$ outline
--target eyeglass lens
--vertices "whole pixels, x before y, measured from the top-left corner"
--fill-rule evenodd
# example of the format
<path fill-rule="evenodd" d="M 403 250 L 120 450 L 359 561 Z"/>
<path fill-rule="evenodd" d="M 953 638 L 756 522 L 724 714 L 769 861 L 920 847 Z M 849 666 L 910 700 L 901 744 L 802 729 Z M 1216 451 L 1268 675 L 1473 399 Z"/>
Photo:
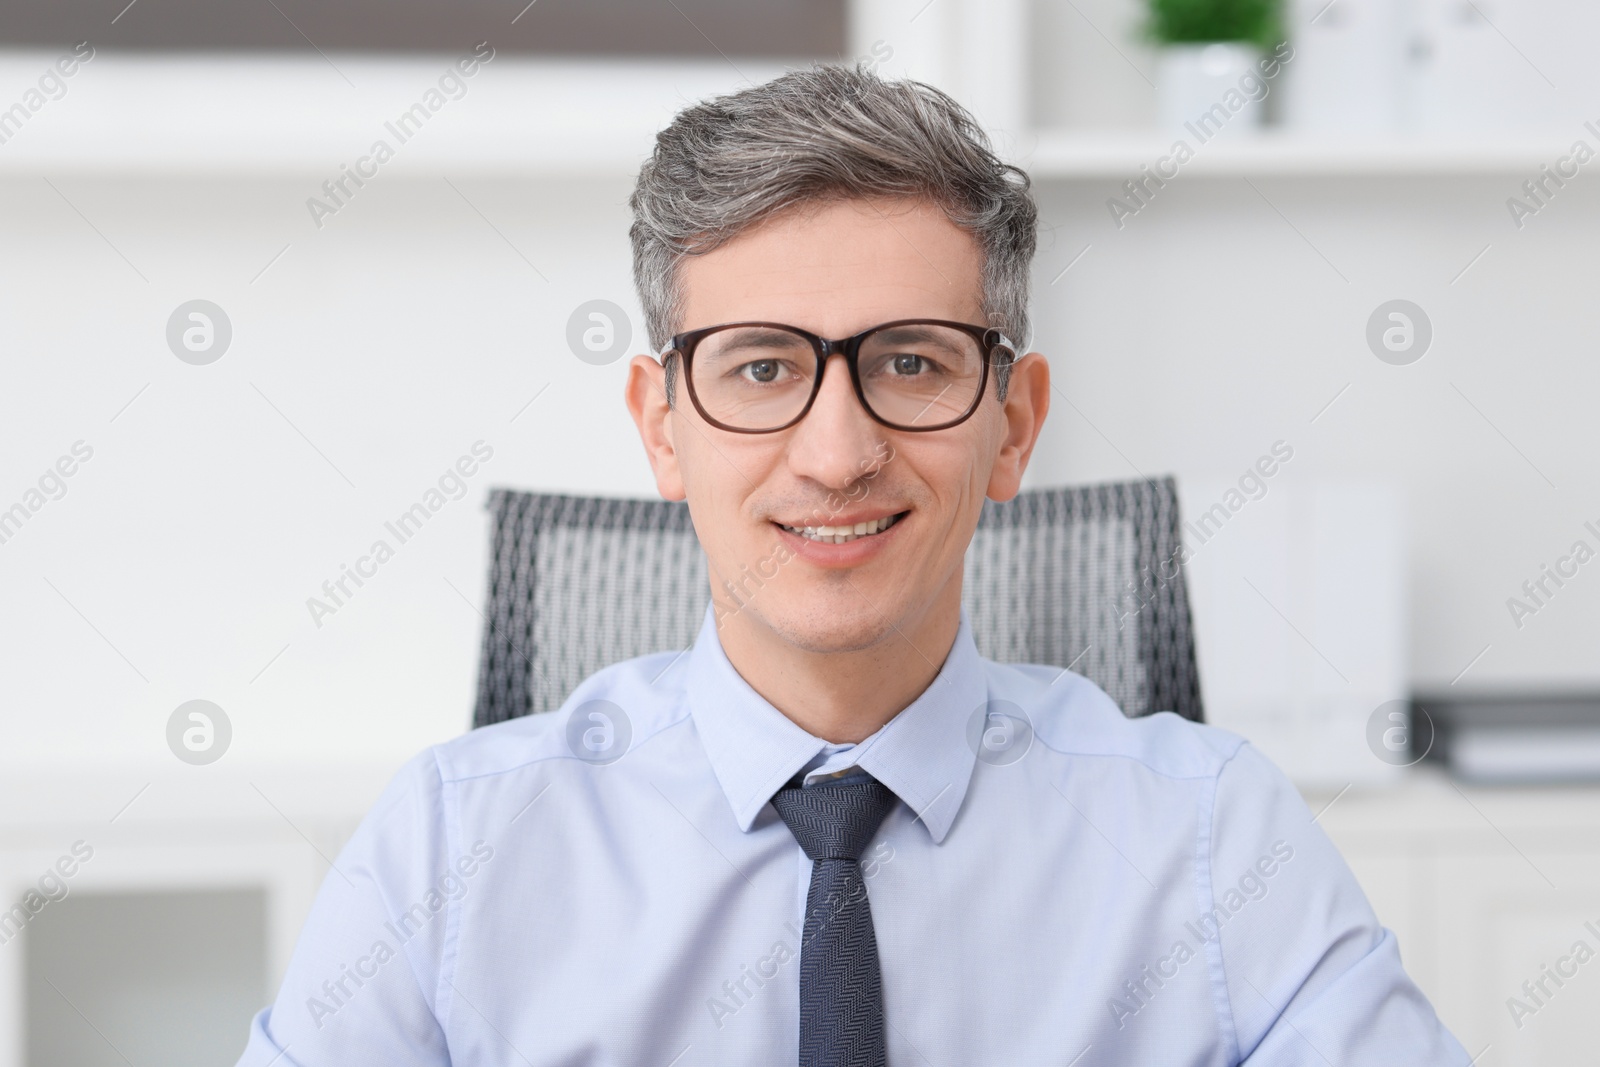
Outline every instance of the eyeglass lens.
<path fill-rule="evenodd" d="M 932 323 L 908 323 L 881 327 L 862 340 L 858 363 L 862 389 L 869 409 L 884 422 L 910 429 L 936 427 L 962 418 L 972 406 L 984 377 L 984 346 L 969 333 Z M 778 428 L 796 419 L 810 398 L 819 369 L 814 347 L 806 336 L 777 326 L 736 326 L 703 336 L 692 359 L 692 384 L 697 400 L 711 418 L 733 428 L 757 430 Z"/>

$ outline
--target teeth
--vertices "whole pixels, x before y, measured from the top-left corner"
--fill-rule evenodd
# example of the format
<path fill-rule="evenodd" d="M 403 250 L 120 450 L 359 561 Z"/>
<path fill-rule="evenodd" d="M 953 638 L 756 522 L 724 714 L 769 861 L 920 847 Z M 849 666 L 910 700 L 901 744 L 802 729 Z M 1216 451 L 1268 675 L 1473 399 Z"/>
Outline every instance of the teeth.
<path fill-rule="evenodd" d="M 891 516 L 880 519 L 848 525 L 833 526 L 829 525 L 809 526 L 801 528 L 786 525 L 782 527 L 807 539 L 824 543 L 842 544 L 863 536 L 868 536 L 882 532 L 897 521 L 900 516 Z"/>

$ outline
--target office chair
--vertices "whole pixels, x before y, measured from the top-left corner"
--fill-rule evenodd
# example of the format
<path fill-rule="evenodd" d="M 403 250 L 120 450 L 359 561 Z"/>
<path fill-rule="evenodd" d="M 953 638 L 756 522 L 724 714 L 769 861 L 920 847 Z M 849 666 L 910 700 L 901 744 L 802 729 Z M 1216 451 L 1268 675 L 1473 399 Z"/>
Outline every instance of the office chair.
<path fill-rule="evenodd" d="M 1179 555 L 1181 543 L 1175 481 L 1168 479 L 1029 491 L 1004 504 L 987 501 L 967 555 L 963 598 L 978 649 L 988 659 L 1069 667 L 1099 684 L 1130 717 L 1168 710 L 1198 722 L 1203 718 L 1187 595 Z M 684 503 L 526 493 L 503 488 L 491 490 L 492 555 L 474 727 L 558 708 L 580 681 L 605 666 L 642 654 L 688 647 L 698 633 L 709 598 L 706 563 Z"/>

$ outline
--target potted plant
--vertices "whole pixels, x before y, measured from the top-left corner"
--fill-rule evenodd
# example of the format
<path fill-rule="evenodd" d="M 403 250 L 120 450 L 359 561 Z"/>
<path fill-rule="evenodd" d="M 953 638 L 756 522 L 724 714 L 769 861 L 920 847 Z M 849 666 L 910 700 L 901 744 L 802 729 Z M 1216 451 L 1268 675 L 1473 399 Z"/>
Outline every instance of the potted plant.
<path fill-rule="evenodd" d="M 1253 128 L 1261 124 L 1270 77 L 1277 73 L 1277 63 L 1263 62 L 1263 54 L 1274 50 L 1283 40 L 1282 0 L 1147 0 L 1149 11 L 1148 33 L 1159 45 L 1158 86 L 1162 127 L 1174 130 L 1185 127 L 1204 141 L 1227 127 Z"/>

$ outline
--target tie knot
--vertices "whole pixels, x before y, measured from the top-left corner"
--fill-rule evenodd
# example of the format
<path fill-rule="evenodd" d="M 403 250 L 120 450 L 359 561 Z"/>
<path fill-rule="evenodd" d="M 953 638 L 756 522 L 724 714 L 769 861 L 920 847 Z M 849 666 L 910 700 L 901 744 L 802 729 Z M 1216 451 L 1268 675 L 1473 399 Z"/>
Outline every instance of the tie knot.
<path fill-rule="evenodd" d="M 874 778 L 859 781 L 822 783 L 808 787 L 789 786 L 779 790 L 772 798 L 772 804 L 809 858 L 815 861 L 827 859 L 858 861 L 897 799 L 893 792 Z"/>

